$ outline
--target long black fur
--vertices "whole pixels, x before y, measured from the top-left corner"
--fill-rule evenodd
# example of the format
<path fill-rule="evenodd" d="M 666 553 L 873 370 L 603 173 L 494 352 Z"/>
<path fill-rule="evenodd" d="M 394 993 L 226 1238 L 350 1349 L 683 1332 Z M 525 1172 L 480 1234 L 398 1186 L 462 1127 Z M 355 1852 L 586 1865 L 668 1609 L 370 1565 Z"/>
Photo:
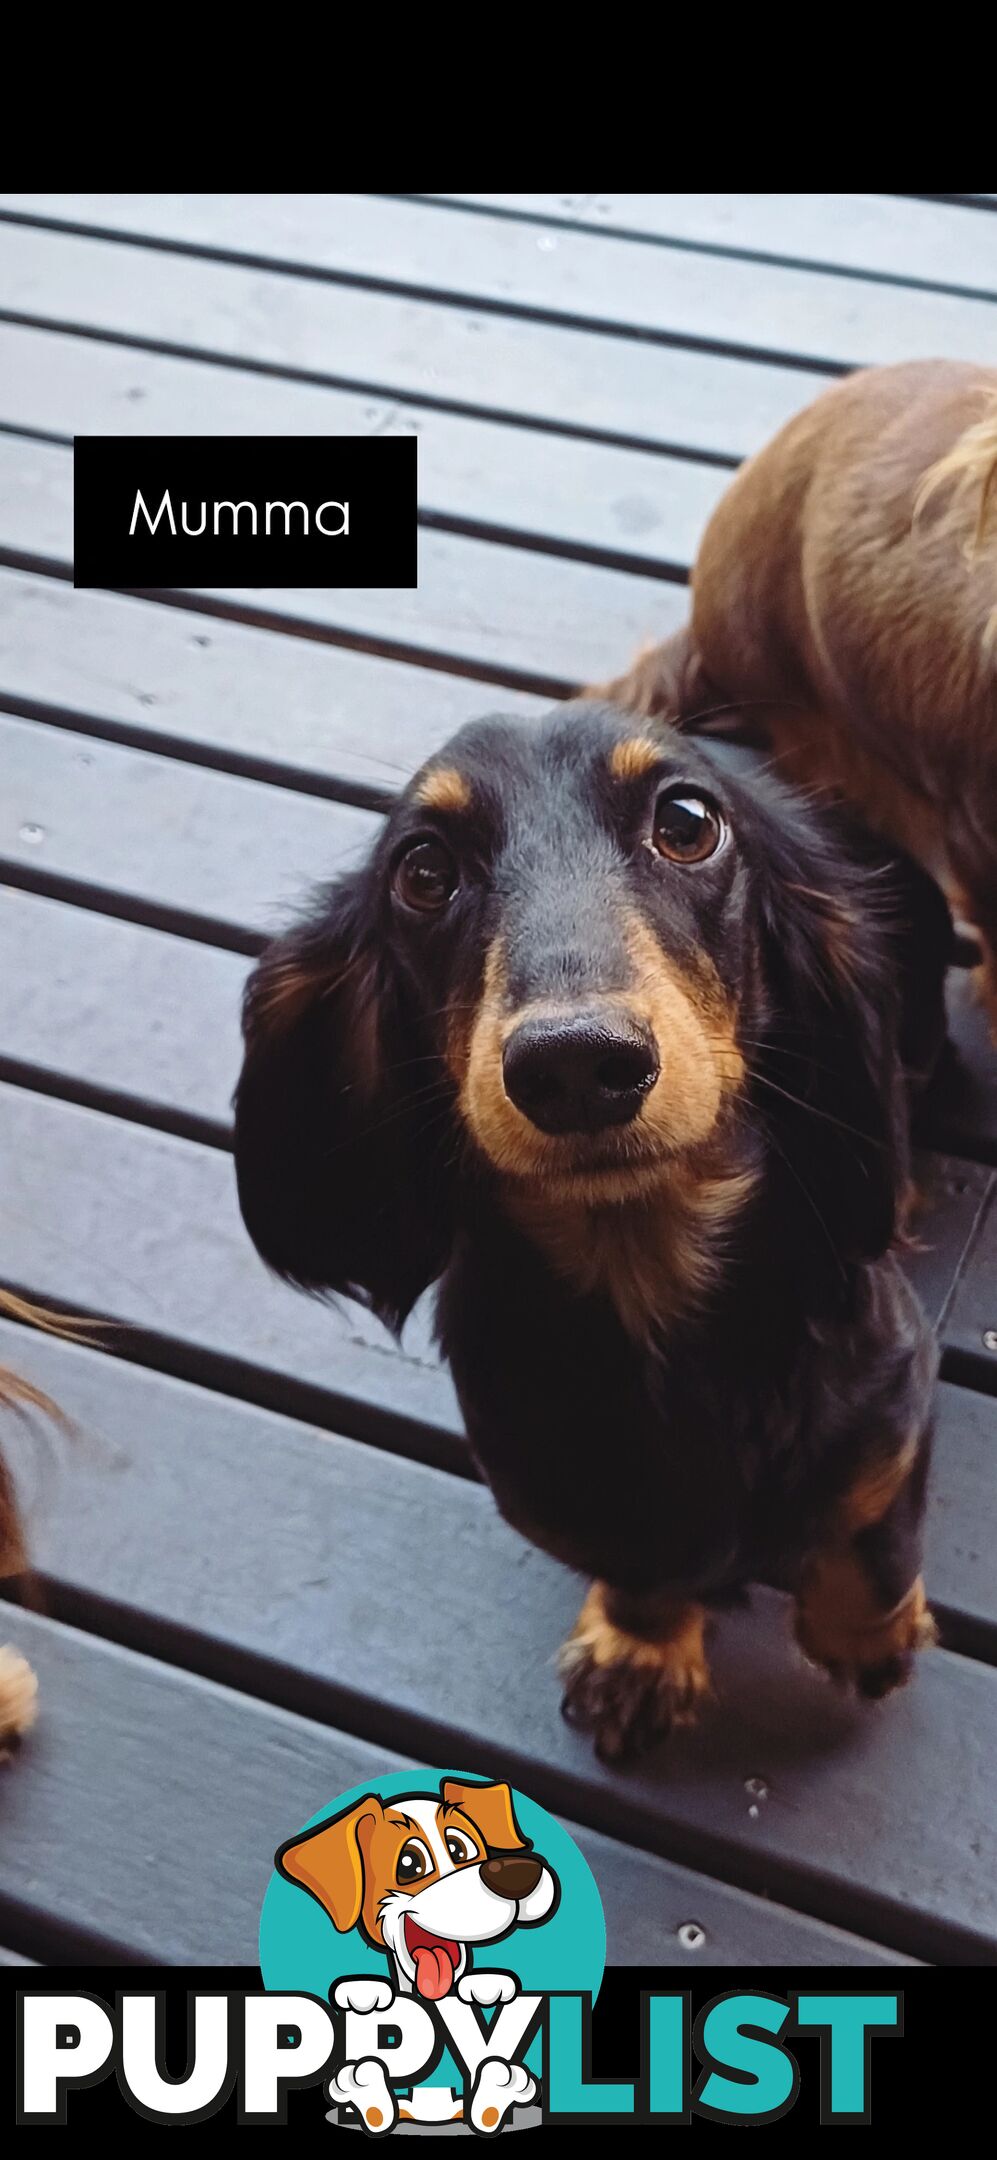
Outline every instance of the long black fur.
<path fill-rule="evenodd" d="M 475 808 L 453 841 L 467 873 L 443 920 L 407 921 L 392 896 L 392 868 L 412 835 L 442 827 L 406 790 L 365 867 L 327 888 L 302 924 L 264 954 L 246 993 L 246 1061 L 235 1100 L 240 1202 L 253 1240 L 276 1271 L 308 1289 L 362 1298 L 396 1330 L 427 1285 L 438 1280 L 438 1323 L 476 1457 L 504 1514 L 533 1540 L 629 1597 L 671 1591 L 721 1603 L 757 1576 L 789 1580 L 867 1459 L 917 1433 L 926 1464 L 935 1355 L 931 1332 L 895 1256 L 901 1208 L 908 1185 L 909 1093 L 927 1078 L 944 1038 L 943 980 L 952 931 L 942 896 L 917 869 L 767 777 L 730 773 L 720 749 L 661 732 L 661 776 L 707 789 L 725 811 L 734 838 L 722 875 L 655 885 L 637 839 L 644 798 L 623 811 L 607 770 L 610 748 L 634 730 L 612 707 L 563 706 L 538 726 L 496 719 L 465 730 L 442 756 L 468 778 Z M 485 950 L 500 931 L 522 958 L 522 985 L 535 989 L 544 965 L 593 966 L 621 891 L 674 959 L 705 953 L 733 1000 L 748 1076 L 728 1119 L 729 1157 L 759 1174 L 711 1290 L 646 1349 L 626 1334 L 610 1302 L 576 1294 L 508 1218 L 498 1182 L 462 1122 L 447 1053 L 448 1031 L 479 999 Z M 916 1573 L 920 1501 L 889 1527 L 879 1560 L 898 1598 Z"/>

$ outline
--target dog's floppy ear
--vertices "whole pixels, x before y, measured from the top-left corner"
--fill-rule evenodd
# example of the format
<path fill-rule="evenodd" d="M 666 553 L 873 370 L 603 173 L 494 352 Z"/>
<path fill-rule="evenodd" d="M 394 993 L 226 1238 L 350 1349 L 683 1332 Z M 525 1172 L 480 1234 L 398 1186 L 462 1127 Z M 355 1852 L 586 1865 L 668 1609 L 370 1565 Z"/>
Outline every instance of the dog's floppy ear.
<path fill-rule="evenodd" d="M 360 1841 L 361 1824 L 375 1823 L 383 1816 L 383 1805 L 376 1795 L 367 1795 L 342 1815 L 333 1818 L 286 1842 L 275 1855 L 276 1868 L 285 1878 L 307 1890 L 330 1916 L 338 1932 L 348 1932 L 356 1926 L 362 1908 L 364 1892 L 364 1864 Z"/>
<path fill-rule="evenodd" d="M 874 1259 L 889 1247 L 898 1229 L 898 1212 L 909 1183 L 908 1117 L 900 1050 L 900 984 L 893 915 L 897 902 L 884 859 L 864 861 L 849 851 L 847 832 L 800 809 L 786 807 L 771 838 L 762 875 L 766 983 L 771 1005 L 763 1049 L 748 1054 L 761 1082 L 756 1103 L 792 1185 L 809 1206 L 815 1256 L 841 1263 Z"/>
<path fill-rule="evenodd" d="M 235 1151 L 240 1203 L 247 1228 L 263 1259 L 284 1278 L 309 1291 L 345 1293 L 367 1304 L 396 1332 L 424 1288 L 443 1270 L 449 1253 L 452 1137 L 446 1112 L 448 1080 L 405 1009 L 403 987 L 396 979 L 377 905 L 376 881 L 369 869 L 342 878 L 325 891 L 310 919 L 269 945 L 249 979 L 243 1009 L 245 1058 L 235 1097 Z"/>
<path fill-rule="evenodd" d="M 527 1848 L 530 1842 L 523 1837 L 515 1818 L 511 1789 L 506 1782 L 476 1785 L 446 1778 L 441 1787 L 444 1802 L 461 1807 L 476 1826 L 480 1829 L 488 1847 L 501 1852 Z"/>

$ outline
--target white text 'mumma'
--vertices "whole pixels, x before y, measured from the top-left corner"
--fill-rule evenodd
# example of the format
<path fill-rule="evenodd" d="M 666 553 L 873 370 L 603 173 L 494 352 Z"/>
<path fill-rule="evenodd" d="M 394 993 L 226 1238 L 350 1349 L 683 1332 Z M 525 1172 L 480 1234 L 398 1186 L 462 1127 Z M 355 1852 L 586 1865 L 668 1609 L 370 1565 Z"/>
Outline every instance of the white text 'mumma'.
<path fill-rule="evenodd" d="M 166 489 L 154 517 L 147 506 L 141 491 L 137 491 L 128 536 L 135 535 L 141 516 L 153 536 L 163 522 L 175 538 L 179 531 L 191 537 L 203 536 L 209 528 L 209 511 L 212 519 L 210 530 L 217 536 L 224 529 L 234 535 L 244 532 L 255 536 L 262 530 L 268 537 L 277 523 L 277 532 L 288 538 L 292 532 L 292 518 L 300 514 L 293 527 L 295 537 L 307 537 L 313 520 L 306 503 L 300 500 L 267 502 L 261 507 L 247 500 L 240 502 L 221 500 L 209 505 L 205 500 L 191 506 L 185 499 L 179 503 L 180 518 L 178 523 L 169 489 Z M 318 505 L 313 515 L 315 531 L 326 537 L 343 537 L 349 534 L 349 502 L 328 500 Z"/>

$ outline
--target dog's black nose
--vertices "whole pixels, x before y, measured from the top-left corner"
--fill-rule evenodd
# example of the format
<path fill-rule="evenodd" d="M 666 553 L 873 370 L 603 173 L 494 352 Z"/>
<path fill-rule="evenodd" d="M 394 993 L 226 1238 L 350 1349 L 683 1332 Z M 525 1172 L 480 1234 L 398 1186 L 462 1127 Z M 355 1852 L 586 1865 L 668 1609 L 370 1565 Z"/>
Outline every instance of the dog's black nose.
<path fill-rule="evenodd" d="M 509 1855 L 494 1855 L 483 1862 L 481 1869 L 482 1878 L 487 1887 L 498 1895 L 517 1902 L 529 1895 L 539 1882 L 543 1871 L 543 1863 L 531 1854 L 526 1852 Z"/>
<path fill-rule="evenodd" d="M 503 1080 L 508 1097 L 538 1129 L 551 1134 L 595 1131 L 632 1120 L 658 1077 L 660 1066 L 657 1045 L 649 1031 L 619 1012 L 602 1009 L 564 1016 L 524 1020 L 506 1042 L 503 1055 Z"/>

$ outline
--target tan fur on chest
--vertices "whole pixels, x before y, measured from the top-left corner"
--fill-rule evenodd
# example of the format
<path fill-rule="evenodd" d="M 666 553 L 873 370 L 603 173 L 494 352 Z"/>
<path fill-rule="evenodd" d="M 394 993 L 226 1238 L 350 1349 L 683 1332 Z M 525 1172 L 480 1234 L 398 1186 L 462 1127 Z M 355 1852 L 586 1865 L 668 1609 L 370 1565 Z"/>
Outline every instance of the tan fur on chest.
<path fill-rule="evenodd" d="M 725 1241 L 755 1185 L 752 1173 L 739 1171 L 705 1177 L 676 1171 L 652 1196 L 618 1206 L 552 1203 L 539 1196 L 511 1190 L 507 1197 L 508 1212 L 521 1229 L 543 1253 L 555 1273 L 584 1295 L 607 1297 L 627 1333 L 636 1341 L 648 1344 L 674 1321 L 697 1305 L 709 1290 L 722 1262 Z"/>

